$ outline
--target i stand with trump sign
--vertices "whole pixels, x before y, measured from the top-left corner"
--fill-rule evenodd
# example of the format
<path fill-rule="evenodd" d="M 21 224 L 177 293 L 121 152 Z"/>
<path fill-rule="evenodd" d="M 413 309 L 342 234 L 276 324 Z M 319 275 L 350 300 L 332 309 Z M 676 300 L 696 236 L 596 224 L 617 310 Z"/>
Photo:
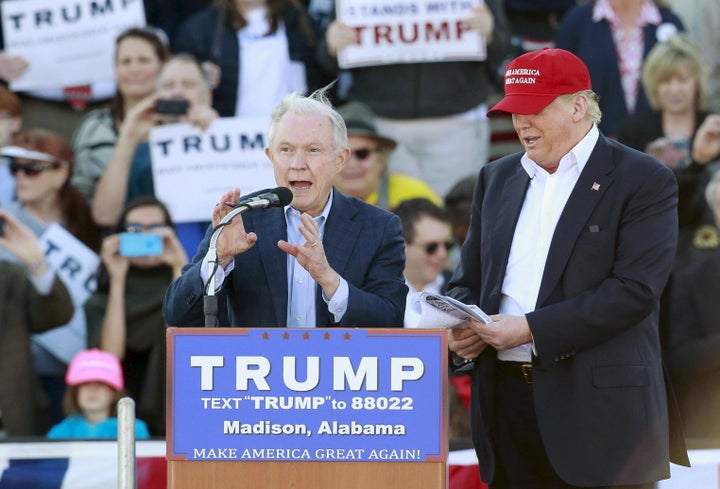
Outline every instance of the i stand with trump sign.
<path fill-rule="evenodd" d="M 197 487 L 198 482 L 213 487 L 227 487 L 241 475 L 246 487 L 280 487 L 329 487 L 343 477 L 343 487 L 364 487 L 398 480 L 396 487 L 444 488 L 447 482 L 447 343 L 444 331 L 391 329 L 169 328 L 168 335 L 169 408 L 167 445 L 169 488 Z"/>

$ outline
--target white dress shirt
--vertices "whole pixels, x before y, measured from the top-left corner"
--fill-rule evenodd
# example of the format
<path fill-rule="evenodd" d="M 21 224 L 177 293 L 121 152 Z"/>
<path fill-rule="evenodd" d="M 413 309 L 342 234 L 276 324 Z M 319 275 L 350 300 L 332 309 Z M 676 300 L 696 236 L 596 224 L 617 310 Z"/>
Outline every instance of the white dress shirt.
<path fill-rule="evenodd" d="M 521 157 L 521 164 L 531 179 L 514 233 L 502 288 L 502 294 L 499 313 L 504 314 L 521 316 L 535 309 L 541 283 L 549 250 L 555 229 L 569 197 L 597 142 L 599 135 L 598 129 L 594 125 L 587 135 L 561 159 L 557 170 L 551 174 L 532 161 L 526 154 Z M 531 342 L 498 353 L 499 360 L 527 362 L 531 360 Z"/>

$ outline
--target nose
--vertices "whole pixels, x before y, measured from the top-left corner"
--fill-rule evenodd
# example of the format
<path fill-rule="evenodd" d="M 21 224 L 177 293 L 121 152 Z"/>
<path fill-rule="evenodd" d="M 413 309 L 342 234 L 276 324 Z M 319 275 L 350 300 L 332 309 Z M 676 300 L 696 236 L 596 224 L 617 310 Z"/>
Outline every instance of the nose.
<path fill-rule="evenodd" d="M 520 114 L 513 114 L 512 117 L 513 126 L 517 129 L 525 129 L 531 126 L 529 116 Z"/>
<path fill-rule="evenodd" d="M 290 163 L 290 168 L 296 170 L 304 170 L 307 166 L 304 156 L 303 151 L 300 150 L 295 152 Z"/>

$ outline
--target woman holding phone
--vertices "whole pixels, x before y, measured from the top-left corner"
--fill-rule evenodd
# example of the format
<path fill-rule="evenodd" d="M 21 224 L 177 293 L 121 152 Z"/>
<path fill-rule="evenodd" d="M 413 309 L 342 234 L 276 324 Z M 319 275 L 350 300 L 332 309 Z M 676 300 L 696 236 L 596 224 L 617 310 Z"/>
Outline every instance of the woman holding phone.
<path fill-rule="evenodd" d="M 172 280 L 180 275 L 182 267 L 188 262 L 187 256 L 177 237 L 169 212 L 162 202 L 151 196 L 144 196 L 131 201 L 124 209 L 113 233 L 104 239 L 101 252 L 102 264 L 98 272 L 98 290 L 85 304 L 88 332 L 88 347 L 95 347 L 111 352 L 121 360 L 128 393 L 136 401 L 138 417 L 146 421 L 153 436 L 163 436 L 165 432 L 165 334 L 167 326 L 162 317 L 161 311 L 164 292 Z"/>

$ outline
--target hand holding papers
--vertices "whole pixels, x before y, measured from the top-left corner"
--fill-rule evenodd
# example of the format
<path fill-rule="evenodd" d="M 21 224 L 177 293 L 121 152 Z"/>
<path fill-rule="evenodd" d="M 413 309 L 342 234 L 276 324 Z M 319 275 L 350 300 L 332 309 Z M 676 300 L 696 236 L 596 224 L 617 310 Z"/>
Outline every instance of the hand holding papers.
<path fill-rule="evenodd" d="M 451 328 L 462 325 L 469 319 L 473 319 L 488 324 L 492 322 L 492 319 L 476 305 L 468 305 L 460 302 L 448 296 L 424 292 L 420 292 L 415 294 L 411 297 L 410 306 L 420 317 L 416 327 L 421 328 Z"/>

